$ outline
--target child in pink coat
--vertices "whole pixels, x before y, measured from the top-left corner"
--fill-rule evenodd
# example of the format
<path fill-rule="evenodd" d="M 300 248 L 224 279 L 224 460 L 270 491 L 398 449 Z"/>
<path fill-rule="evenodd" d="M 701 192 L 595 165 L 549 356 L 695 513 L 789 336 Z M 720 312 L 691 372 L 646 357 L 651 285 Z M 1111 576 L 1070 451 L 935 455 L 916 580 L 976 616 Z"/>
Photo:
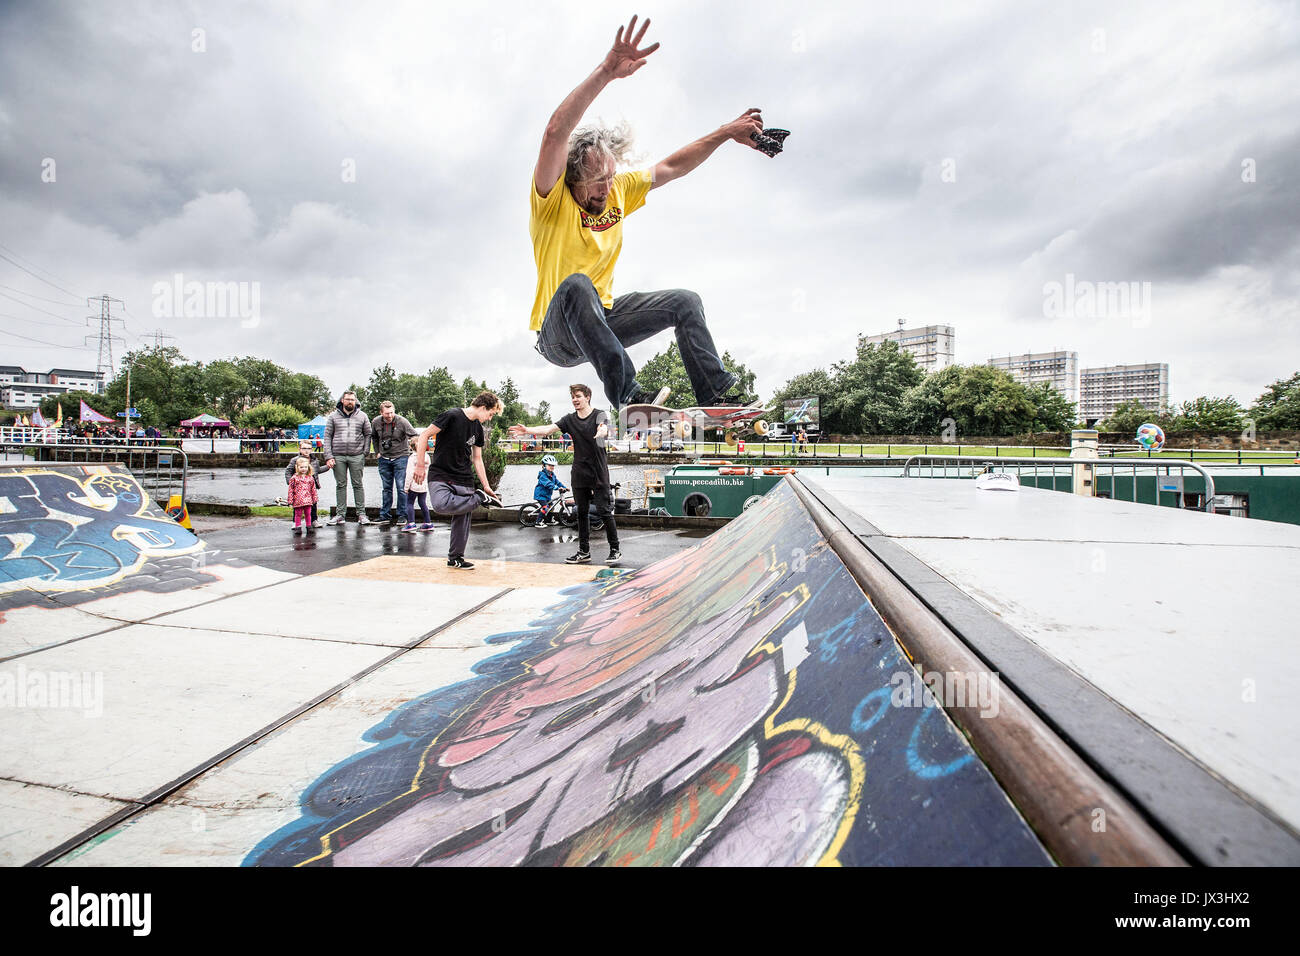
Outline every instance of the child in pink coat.
<path fill-rule="evenodd" d="M 316 486 L 316 480 L 310 461 L 304 457 L 298 457 L 294 463 L 294 475 L 289 479 L 287 500 L 290 506 L 294 508 L 294 536 L 301 535 L 304 524 L 308 534 L 315 534 L 312 519 L 313 507 L 318 503 L 318 492 Z"/>

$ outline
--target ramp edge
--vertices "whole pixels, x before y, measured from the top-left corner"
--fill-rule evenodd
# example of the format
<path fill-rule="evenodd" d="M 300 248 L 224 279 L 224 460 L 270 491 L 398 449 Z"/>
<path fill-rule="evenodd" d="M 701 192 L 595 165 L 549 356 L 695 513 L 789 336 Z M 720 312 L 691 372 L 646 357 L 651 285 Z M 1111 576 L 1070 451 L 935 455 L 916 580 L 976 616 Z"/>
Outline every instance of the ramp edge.
<path fill-rule="evenodd" d="M 1071 866 L 1184 866 L 1188 861 L 1156 831 L 1124 796 L 1107 783 L 1013 691 L 999 683 L 997 714 L 985 717 L 974 703 L 959 706 L 944 701 L 944 710 L 962 731 L 1049 852 L 1061 864 Z M 823 535 L 889 626 L 918 671 L 962 675 L 987 681 L 996 676 L 946 624 L 918 600 L 799 479 L 788 475 L 794 491 Z"/>

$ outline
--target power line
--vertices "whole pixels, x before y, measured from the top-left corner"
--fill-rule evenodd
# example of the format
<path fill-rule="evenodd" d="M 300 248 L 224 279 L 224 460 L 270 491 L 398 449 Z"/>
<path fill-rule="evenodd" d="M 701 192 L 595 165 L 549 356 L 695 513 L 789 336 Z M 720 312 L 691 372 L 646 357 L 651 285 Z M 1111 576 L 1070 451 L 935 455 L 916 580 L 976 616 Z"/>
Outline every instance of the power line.
<path fill-rule="evenodd" d="M 24 296 L 53 304 L 57 304 L 69 308 L 79 308 L 81 303 L 67 303 L 57 300 L 48 299 L 43 297 L 37 296 L 24 290 L 3 285 L 0 285 L 0 289 L 8 289 L 9 291 L 18 293 Z"/>
<path fill-rule="evenodd" d="M 0 292 L 0 297 L 6 298 L 23 306 L 53 317 L 60 319 L 74 325 L 78 324 L 76 321 L 22 301 L 4 292 Z"/>
<path fill-rule="evenodd" d="M 44 320 L 34 319 L 24 317 L 6 313 L 0 313 L 0 317 L 6 318 L 30 324 L 34 324 L 49 327 L 60 327 L 57 323 Z M 70 324 L 78 325 L 74 322 Z"/>
<path fill-rule="evenodd" d="M 0 258 L 8 262 L 40 281 L 71 296 L 76 297 L 76 294 L 71 292 L 65 288 L 42 277 L 10 257 L 0 253 Z"/>
<path fill-rule="evenodd" d="M 47 342 L 21 335 L 5 330 L 0 330 L 0 334 L 8 335 L 44 346 L 66 349 L 86 350 L 87 346 L 70 346 Z"/>

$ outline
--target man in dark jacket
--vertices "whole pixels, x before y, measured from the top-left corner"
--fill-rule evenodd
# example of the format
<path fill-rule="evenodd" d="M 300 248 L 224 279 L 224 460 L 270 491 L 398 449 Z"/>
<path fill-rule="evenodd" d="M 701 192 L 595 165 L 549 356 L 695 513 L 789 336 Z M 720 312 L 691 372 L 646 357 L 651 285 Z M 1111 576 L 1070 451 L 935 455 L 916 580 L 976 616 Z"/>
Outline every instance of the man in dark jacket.
<path fill-rule="evenodd" d="M 371 440 L 371 421 L 358 406 L 355 392 L 344 392 L 336 407 L 327 418 L 324 431 L 324 451 L 326 467 L 333 469 L 336 482 L 336 514 L 329 524 L 342 525 L 346 517 L 346 487 L 350 477 L 360 525 L 370 523 L 365 511 L 365 495 L 362 481 L 365 458 Z"/>
<path fill-rule="evenodd" d="M 382 491 L 382 501 L 379 516 L 380 522 L 388 521 L 395 524 L 406 516 L 406 494 L 405 490 L 406 468 L 410 451 L 408 445 L 409 439 L 418 437 L 419 433 L 404 416 L 396 415 L 392 401 L 383 401 L 381 405 L 381 413 L 371 420 L 372 440 L 378 459 L 378 467 Z M 396 511 L 392 511 L 394 482 L 396 486 Z"/>
<path fill-rule="evenodd" d="M 320 489 L 320 482 L 319 475 L 327 470 L 321 460 L 313 452 L 312 442 L 308 440 L 300 440 L 298 447 L 298 452 L 290 458 L 284 472 L 285 480 L 287 486 L 296 471 L 296 462 L 299 457 L 306 458 L 310 464 L 316 488 Z M 319 527 L 319 522 L 317 512 L 317 505 L 312 505 L 312 528 Z"/>

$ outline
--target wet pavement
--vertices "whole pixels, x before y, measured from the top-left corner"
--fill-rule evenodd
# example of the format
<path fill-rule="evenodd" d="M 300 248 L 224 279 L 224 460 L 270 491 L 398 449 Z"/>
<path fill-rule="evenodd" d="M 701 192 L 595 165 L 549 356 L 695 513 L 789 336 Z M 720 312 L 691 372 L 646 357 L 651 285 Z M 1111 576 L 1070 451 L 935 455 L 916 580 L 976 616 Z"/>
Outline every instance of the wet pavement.
<path fill-rule="evenodd" d="M 450 525 L 436 522 L 434 532 L 408 534 L 381 524 L 361 526 L 354 520 L 340 526 L 324 525 L 313 534 L 293 536 L 291 519 L 195 516 L 194 530 L 213 550 L 220 550 L 224 558 L 237 558 L 269 568 L 301 574 L 312 574 L 385 555 L 431 557 L 446 556 Z M 514 522 L 475 521 L 471 530 L 465 556 L 472 562 L 510 561 L 560 564 L 577 550 L 577 530 L 562 527 L 539 529 L 525 528 Z M 691 547 L 711 533 L 708 529 L 655 529 L 627 527 L 619 530 L 623 568 L 641 568 Z M 593 533 L 591 545 L 593 565 L 602 565 L 608 552 L 604 531 Z"/>

